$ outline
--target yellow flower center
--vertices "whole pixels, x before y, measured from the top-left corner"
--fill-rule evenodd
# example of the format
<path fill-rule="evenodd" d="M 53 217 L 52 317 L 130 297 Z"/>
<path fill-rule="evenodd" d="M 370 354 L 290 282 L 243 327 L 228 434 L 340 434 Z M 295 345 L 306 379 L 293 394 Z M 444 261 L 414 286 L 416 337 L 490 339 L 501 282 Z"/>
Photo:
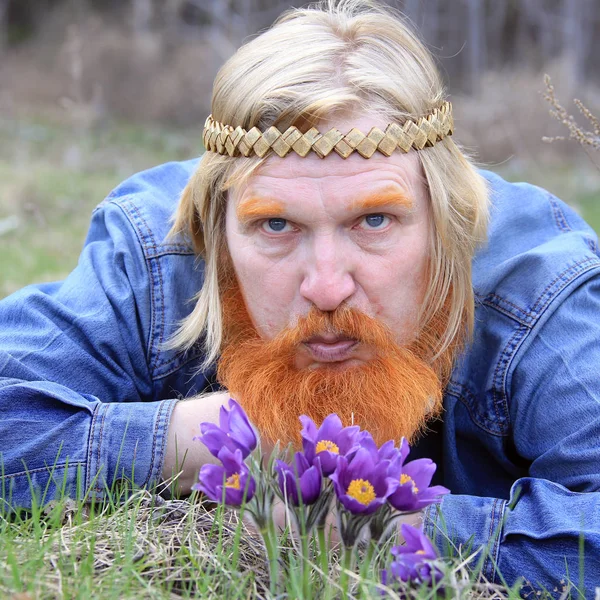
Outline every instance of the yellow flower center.
<path fill-rule="evenodd" d="M 226 479 L 225 483 L 225 487 L 228 488 L 232 488 L 238 490 L 240 489 L 240 477 L 239 473 L 235 473 Z"/>
<path fill-rule="evenodd" d="M 315 451 L 318 453 L 323 451 L 327 451 L 331 452 L 335 454 L 339 454 L 339 447 L 333 442 L 329 440 L 320 440 L 316 445 Z"/>
<path fill-rule="evenodd" d="M 418 487 L 416 486 L 414 481 L 409 475 L 402 473 L 400 477 L 400 484 L 403 485 L 407 483 L 412 483 L 412 490 L 413 494 L 417 494 L 419 491 Z"/>
<path fill-rule="evenodd" d="M 372 485 L 369 481 L 361 479 L 355 479 L 350 482 L 347 491 L 347 495 L 353 498 L 365 506 L 369 505 L 376 497 L 374 489 Z"/>
<path fill-rule="evenodd" d="M 423 555 L 425 554 L 425 551 L 423 550 L 418 550 L 416 553 L 416 554 Z"/>

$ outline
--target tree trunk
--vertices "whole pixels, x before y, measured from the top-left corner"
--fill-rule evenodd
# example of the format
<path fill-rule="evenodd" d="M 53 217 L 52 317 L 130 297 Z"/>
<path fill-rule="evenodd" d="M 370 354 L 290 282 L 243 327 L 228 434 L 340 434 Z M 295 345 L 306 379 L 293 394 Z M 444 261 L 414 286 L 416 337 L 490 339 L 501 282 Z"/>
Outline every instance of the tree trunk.
<path fill-rule="evenodd" d="M 8 4 L 9 0 L 0 0 L 0 54 L 7 49 L 8 43 Z"/>
<path fill-rule="evenodd" d="M 467 11 L 468 36 L 467 41 L 466 54 L 468 65 L 468 74 L 469 88 L 471 93 L 476 94 L 479 90 L 482 72 L 486 64 L 486 50 L 483 29 L 484 22 L 482 4 L 480 0 L 466 0 Z"/>
<path fill-rule="evenodd" d="M 134 34 L 135 35 L 141 34 L 142 35 L 150 31 L 153 16 L 154 8 L 151 0 L 133 0 L 132 5 L 132 22 Z"/>
<path fill-rule="evenodd" d="M 568 69 L 571 79 L 571 89 L 576 89 L 583 80 L 583 56 L 582 33 L 581 29 L 582 25 L 580 16 L 581 10 L 581 3 L 585 0 L 564 0 L 563 7 L 563 51 L 567 59 Z"/>

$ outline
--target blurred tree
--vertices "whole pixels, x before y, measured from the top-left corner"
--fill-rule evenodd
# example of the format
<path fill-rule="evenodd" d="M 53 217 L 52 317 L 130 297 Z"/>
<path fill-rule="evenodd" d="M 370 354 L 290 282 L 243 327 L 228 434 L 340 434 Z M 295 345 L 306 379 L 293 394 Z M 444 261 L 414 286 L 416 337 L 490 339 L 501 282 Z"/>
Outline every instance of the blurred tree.
<path fill-rule="evenodd" d="M 485 70 L 506 65 L 539 68 L 550 59 L 561 57 L 569 61 L 569 72 L 575 85 L 585 80 L 600 80 L 600 69 L 596 56 L 600 55 L 600 1 L 592 0 L 388 0 L 389 4 L 401 10 L 421 31 L 432 50 L 443 58 L 444 68 L 455 88 L 474 91 Z M 130 27 L 134 35 L 157 34 L 170 47 L 189 39 L 208 39 L 220 44 L 219 52 L 224 58 L 246 38 L 267 26 L 286 8 L 308 4 L 303 0 L 0 0 L 0 44 L 9 47 L 35 36 L 50 13 L 59 8 L 77 18 L 84 11 L 94 11 Z"/>
<path fill-rule="evenodd" d="M 7 23 L 8 0 L 0 0 L 0 53 L 4 50 L 7 45 L 8 24 Z"/>

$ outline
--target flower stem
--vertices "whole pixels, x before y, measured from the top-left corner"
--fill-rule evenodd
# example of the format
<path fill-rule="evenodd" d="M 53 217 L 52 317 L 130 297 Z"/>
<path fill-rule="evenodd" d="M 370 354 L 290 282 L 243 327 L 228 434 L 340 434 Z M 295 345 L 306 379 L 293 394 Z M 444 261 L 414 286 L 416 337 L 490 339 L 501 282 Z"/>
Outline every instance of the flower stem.
<path fill-rule="evenodd" d="M 264 541 L 267 554 L 269 569 L 269 587 L 271 595 L 277 595 L 277 589 L 279 585 L 279 569 L 278 554 L 277 539 L 272 522 L 270 522 L 263 528 L 260 531 Z"/>
<path fill-rule="evenodd" d="M 371 567 L 374 554 L 377 547 L 377 545 L 374 541 L 370 540 L 365 558 L 365 564 Z"/>
<path fill-rule="evenodd" d="M 353 546 L 348 546 L 344 545 L 343 549 L 340 579 L 340 586 L 342 590 L 342 598 L 345 599 L 348 597 L 349 573 L 352 570 Z"/>
<path fill-rule="evenodd" d="M 310 589 L 311 562 L 309 555 L 309 536 L 305 531 L 301 533 L 302 562 L 302 582 L 303 594 L 305 598 L 311 598 Z"/>
<path fill-rule="evenodd" d="M 330 594 L 330 587 L 328 581 L 329 577 L 329 566 L 328 549 L 329 549 L 326 538 L 325 528 L 322 524 L 317 527 L 317 535 L 319 550 L 320 567 L 322 572 L 322 577 L 324 593 L 323 600 L 329 600 Z"/>
<path fill-rule="evenodd" d="M 370 587 L 364 585 L 365 580 L 370 582 L 371 578 L 370 575 L 371 571 L 376 571 L 373 564 L 373 559 L 377 547 L 377 543 L 370 539 L 368 546 L 363 562 L 365 568 L 361 570 L 360 574 L 361 576 L 361 598 L 367 599 L 371 597 L 373 591 L 368 589 Z"/>

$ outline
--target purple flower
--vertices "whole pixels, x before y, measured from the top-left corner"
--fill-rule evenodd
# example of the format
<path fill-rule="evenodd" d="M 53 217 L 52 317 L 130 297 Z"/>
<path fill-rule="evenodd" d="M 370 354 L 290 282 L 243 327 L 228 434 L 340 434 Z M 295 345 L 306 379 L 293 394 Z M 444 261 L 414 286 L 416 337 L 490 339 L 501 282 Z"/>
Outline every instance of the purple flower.
<path fill-rule="evenodd" d="M 386 460 L 377 462 L 367 448 L 359 448 L 350 459 L 344 456 L 339 456 L 337 468 L 334 473 L 330 475 L 338 499 L 347 510 L 354 514 L 371 514 L 384 504 L 389 495 L 393 492 L 398 484 L 397 478 L 389 477 L 388 471 L 390 463 Z"/>
<path fill-rule="evenodd" d="M 392 547 L 391 552 L 395 559 L 390 565 L 389 571 L 382 571 L 382 584 L 389 585 L 395 580 L 420 584 L 434 584 L 442 580 L 442 574 L 439 568 L 431 562 L 439 558 L 438 554 L 429 539 L 417 528 L 404 524 L 400 528 L 405 541 L 405 545 Z"/>
<path fill-rule="evenodd" d="M 400 455 L 400 451 L 396 448 L 393 440 L 388 440 L 378 449 L 377 453 L 380 460 L 389 460 L 391 461 L 397 459 Z"/>
<path fill-rule="evenodd" d="M 209 422 L 204 422 L 200 424 L 201 435 L 193 438 L 204 443 L 213 456 L 218 457 L 219 451 L 223 448 L 227 448 L 233 453 L 236 449 L 240 449 L 244 459 L 257 447 L 257 436 L 246 414 L 240 405 L 230 397 L 229 402 L 229 411 L 223 405 L 220 410 L 219 421 L 219 426 Z"/>
<path fill-rule="evenodd" d="M 249 501 L 254 495 L 256 488 L 255 480 L 250 476 L 248 467 L 244 464 L 242 451 L 238 448 L 232 453 L 229 448 L 225 447 L 217 454 L 223 465 L 206 464 L 201 467 L 199 475 L 199 483 L 193 485 L 192 489 L 202 491 L 209 499 L 218 502 L 224 501 L 226 505 L 240 506 L 244 500 Z"/>
<path fill-rule="evenodd" d="M 379 449 L 371 434 L 367 431 L 361 431 L 358 435 L 356 439 L 357 448 L 362 447 L 367 448 L 375 460 L 388 460 L 399 467 L 403 465 L 410 451 L 408 443 L 406 439 L 402 437 L 400 448 L 396 448 L 393 440 L 386 441 Z"/>
<path fill-rule="evenodd" d="M 319 465 L 324 476 L 328 476 L 336 469 L 338 458 L 348 453 L 356 444 L 356 438 L 359 431 L 359 426 L 343 427 L 341 420 L 336 414 L 329 414 L 318 429 L 312 419 L 304 415 L 299 417 L 304 427 L 301 431 L 303 448 L 308 462 L 312 465 Z"/>
<path fill-rule="evenodd" d="M 428 487 L 435 472 L 436 464 L 429 459 L 424 458 L 412 461 L 403 465 L 395 462 L 390 470 L 390 474 L 394 473 L 399 479 L 399 484 L 396 490 L 389 496 L 388 501 L 394 508 L 400 511 L 412 511 L 419 510 L 439 500 L 441 495 L 449 493 L 448 489 L 442 486 L 436 486 Z"/>
<path fill-rule="evenodd" d="M 278 482 L 282 494 L 290 500 L 292 505 L 296 506 L 313 504 L 321 494 L 322 476 L 318 466 L 311 466 L 304 455 L 300 452 L 296 452 L 294 459 L 294 464 L 290 465 L 280 460 L 275 460 L 275 469 L 278 475 Z"/>

